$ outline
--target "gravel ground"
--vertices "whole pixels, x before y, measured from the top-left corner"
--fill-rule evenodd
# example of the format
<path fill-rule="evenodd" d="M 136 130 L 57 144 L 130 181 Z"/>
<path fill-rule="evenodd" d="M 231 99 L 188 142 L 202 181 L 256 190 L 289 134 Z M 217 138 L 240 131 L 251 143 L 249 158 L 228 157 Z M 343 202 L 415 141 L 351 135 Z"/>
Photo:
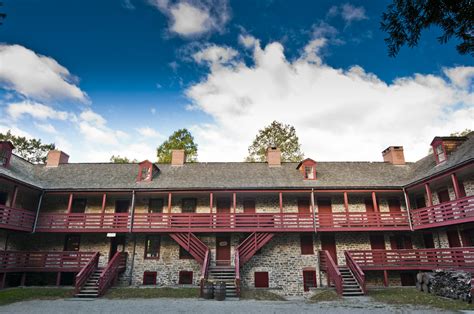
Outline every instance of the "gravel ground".
<path fill-rule="evenodd" d="M 394 306 L 375 302 L 366 296 L 358 298 L 347 298 L 341 301 L 325 302 L 314 304 L 307 303 L 301 300 L 285 301 L 254 301 L 250 300 L 234 301 L 214 301 L 191 299 L 141 299 L 109 300 L 105 299 L 87 300 L 70 299 L 46 301 L 48 300 L 20 302 L 0 307 L 0 313 L 89 313 L 148 313 L 214 313 L 218 314 L 239 313 L 289 313 L 293 314 L 322 312 L 335 313 L 437 313 L 444 312 L 426 308 L 417 308 L 409 306 Z"/>

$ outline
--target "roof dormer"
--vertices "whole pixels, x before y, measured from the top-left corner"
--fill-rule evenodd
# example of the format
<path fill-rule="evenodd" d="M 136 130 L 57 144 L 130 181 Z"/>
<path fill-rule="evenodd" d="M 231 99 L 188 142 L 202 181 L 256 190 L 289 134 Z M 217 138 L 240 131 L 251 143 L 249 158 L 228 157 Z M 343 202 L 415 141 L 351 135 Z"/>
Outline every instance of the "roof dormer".
<path fill-rule="evenodd" d="M 9 166 L 10 161 L 14 147 L 12 143 L 8 141 L 0 141 L 0 166 L 5 167 L 5 168 Z"/>
<path fill-rule="evenodd" d="M 154 164 L 148 160 L 144 160 L 138 164 L 139 168 L 138 171 L 137 182 L 148 182 L 152 181 L 153 177 L 158 170 L 158 167 Z"/>
<path fill-rule="evenodd" d="M 431 143 L 431 144 L 435 158 L 437 164 L 440 164 L 446 161 L 451 153 L 453 153 L 462 143 L 466 141 L 467 137 L 461 136 L 456 136 L 442 137 L 436 136 Z"/>
<path fill-rule="evenodd" d="M 302 174 L 304 179 L 307 180 L 316 180 L 316 163 L 313 159 L 307 158 L 299 163 L 297 167 L 297 171 L 298 169 Z"/>

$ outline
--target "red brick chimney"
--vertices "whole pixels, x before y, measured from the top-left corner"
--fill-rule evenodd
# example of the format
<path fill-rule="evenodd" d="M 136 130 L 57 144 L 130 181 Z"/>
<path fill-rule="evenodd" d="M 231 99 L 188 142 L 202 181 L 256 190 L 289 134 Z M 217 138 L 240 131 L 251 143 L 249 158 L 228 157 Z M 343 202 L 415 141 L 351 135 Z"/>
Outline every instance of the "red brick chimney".
<path fill-rule="evenodd" d="M 186 157 L 185 151 L 182 149 L 171 150 L 171 165 L 174 166 L 180 166 L 184 165 Z"/>
<path fill-rule="evenodd" d="M 277 147 L 269 147 L 268 149 L 267 147 L 266 156 L 267 162 L 269 167 L 277 167 L 281 166 L 281 152 L 279 148 Z"/>
<path fill-rule="evenodd" d="M 384 161 L 394 165 L 405 165 L 405 161 L 404 154 L 403 146 L 390 146 L 382 152 L 383 157 Z"/>
<path fill-rule="evenodd" d="M 69 155 L 59 150 L 52 150 L 48 152 L 46 164 L 47 167 L 57 167 L 61 164 L 66 164 L 68 163 Z"/>

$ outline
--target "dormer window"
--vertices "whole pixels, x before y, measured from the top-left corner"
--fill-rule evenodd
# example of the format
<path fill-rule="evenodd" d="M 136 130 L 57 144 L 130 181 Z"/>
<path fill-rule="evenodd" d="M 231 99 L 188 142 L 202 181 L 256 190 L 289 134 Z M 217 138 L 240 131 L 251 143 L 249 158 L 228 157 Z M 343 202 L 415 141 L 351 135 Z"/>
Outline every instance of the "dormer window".
<path fill-rule="evenodd" d="M 147 160 L 143 161 L 144 162 L 139 163 L 139 172 L 137 178 L 137 182 L 144 181 L 152 181 L 155 169 L 159 169 L 154 164 Z"/>
<path fill-rule="evenodd" d="M 7 167 L 8 167 L 14 147 L 12 143 L 8 141 L 1 141 L 0 144 L 0 166 Z"/>
<path fill-rule="evenodd" d="M 298 170 L 302 173 L 304 179 L 307 180 L 316 180 L 316 162 L 313 160 L 308 158 L 304 160 L 298 164 L 297 169 Z"/>
<path fill-rule="evenodd" d="M 442 163 L 442 162 L 446 161 L 446 154 L 444 149 L 443 144 L 440 144 L 436 146 L 435 151 L 436 156 L 438 163 Z"/>

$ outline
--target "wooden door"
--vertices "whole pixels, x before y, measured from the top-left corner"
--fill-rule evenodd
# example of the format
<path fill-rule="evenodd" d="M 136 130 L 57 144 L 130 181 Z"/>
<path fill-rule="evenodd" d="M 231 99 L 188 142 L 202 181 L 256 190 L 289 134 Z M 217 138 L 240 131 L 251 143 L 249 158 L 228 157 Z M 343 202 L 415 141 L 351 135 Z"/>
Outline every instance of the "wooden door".
<path fill-rule="evenodd" d="M 401 207 L 400 200 L 398 199 L 389 199 L 388 202 L 389 210 L 392 214 L 393 213 L 401 212 Z"/>
<path fill-rule="evenodd" d="M 216 265 L 223 265 L 227 266 L 231 264 L 231 251 L 230 236 L 216 236 Z"/>
<path fill-rule="evenodd" d="M 333 259 L 336 264 L 338 263 L 337 258 L 337 249 L 334 234 L 322 233 L 321 234 L 321 246 L 322 250 L 327 250 Z"/>
<path fill-rule="evenodd" d="M 474 229 L 467 229 L 462 231 L 462 241 L 463 247 L 470 247 L 474 246 Z"/>
<path fill-rule="evenodd" d="M 298 199 L 298 204 L 297 202 L 298 208 L 298 213 L 301 214 L 309 214 L 311 213 L 310 204 L 310 200 L 308 199 Z"/>
<path fill-rule="evenodd" d="M 110 238 L 110 244 L 109 257 L 109 261 L 111 260 L 117 251 L 123 252 L 125 249 L 125 235 L 117 235 L 114 237 Z"/>
<path fill-rule="evenodd" d="M 370 237 L 370 241 L 371 249 L 374 250 L 384 250 L 386 249 L 385 244 L 385 239 L 383 234 L 371 234 Z M 385 254 L 382 252 L 373 252 L 372 254 L 374 263 L 382 263 L 385 259 Z"/>
<path fill-rule="evenodd" d="M 73 235 L 66 235 L 65 239 L 64 250 L 65 251 L 79 251 L 80 249 L 80 235 L 75 234 Z"/>
<path fill-rule="evenodd" d="M 421 195 L 420 195 L 415 198 L 415 204 L 417 209 L 421 208 L 425 208 L 426 207 L 426 203 L 425 196 Z"/>
<path fill-rule="evenodd" d="M 332 207 L 331 200 L 330 198 L 318 198 L 317 201 L 318 213 L 319 219 L 319 223 L 320 227 L 333 227 Z"/>
<path fill-rule="evenodd" d="M 392 250 L 403 249 L 413 249 L 412 241 L 410 236 L 399 235 L 395 235 L 390 237 L 391 248 Z"/>
<path fill-rule="evenodd" d="M 243 201 L 243 205 L 244 213 L 248 214 L 252 214 L 256 212 L 255 205 L 255 200 L 253 199 L 247 199 Z"/>
<path fill-rule="evenodd" d="M 231 205 L 230 198 L 217 198 L 216 201 L 217 221 L 217 227 L 230 227 L 230 213 Z"/>
<path fill-rule="evenodd" d="M 443 203 L 451 201 L 450 200 L 449 193 L 447 189 L 445 190 L 438 191 L 438 195 L 439 203 Z"/>
<path fill-rule="evenodd" d="M 457 230 L 448 230 L 447 233 L 448 240 L 449 246 L 450 248 L 454 248 L 461 247 L 461 244 L 458 232 Z"/>
<path fill-rule="evenodd" d="M 115 213 L 128 213 L 130 205 L 130 201 L 128 200 L 116 200 L 115 203 Z"/>
<path fill-rule="evenodd" d="M 433 248 L 435 247 L 434 244 L 433 234 L 431 232 L 427 232 L 423 234 L 423 236 L 424 244 L 425 248 Z"/>
<path fill-rule="evenodd" d="M 312 270 L 303 270 L 303 277 L 304 287 L 304 291 L 309 291 L 309 288 L 312 288 L 317 287 L 316 280 L 316 271 Z"/>

